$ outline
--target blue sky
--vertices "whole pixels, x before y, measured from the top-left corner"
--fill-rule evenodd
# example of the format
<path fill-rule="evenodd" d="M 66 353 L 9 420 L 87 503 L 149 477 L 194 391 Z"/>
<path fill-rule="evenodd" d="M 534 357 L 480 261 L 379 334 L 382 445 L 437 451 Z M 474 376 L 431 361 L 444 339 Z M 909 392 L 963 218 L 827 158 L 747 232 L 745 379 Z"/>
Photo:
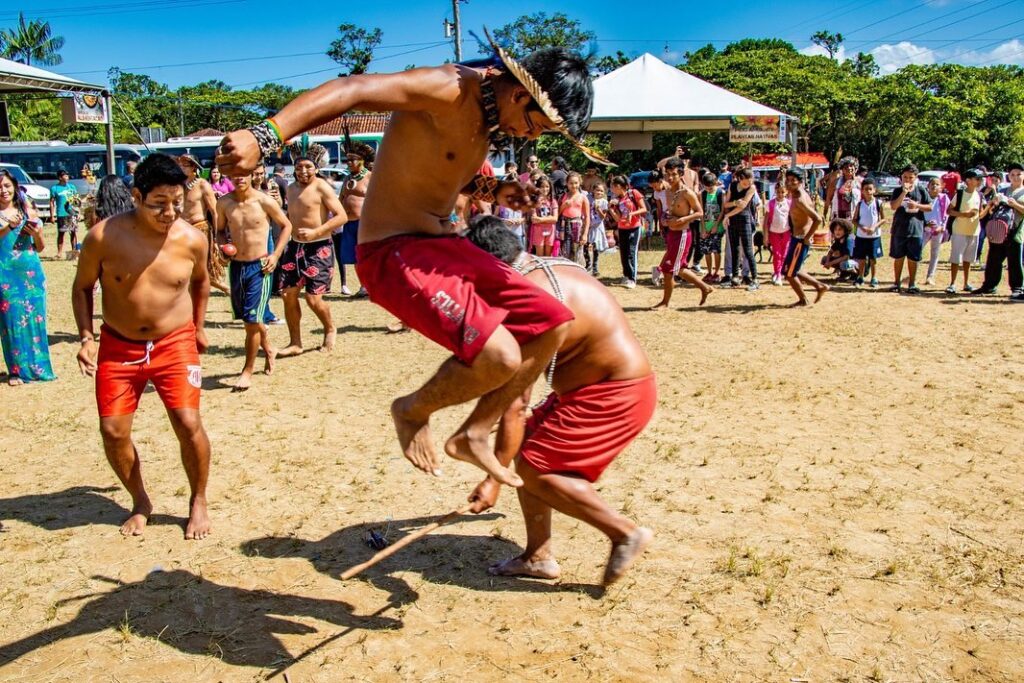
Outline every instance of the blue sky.
<path fill-rule="evenodd" d="M 451 0 L 334 3 L 249 0 L 82 0 L 62 5 L 58 0 L 33 0 L 20 3 L 28 17 L 49 20 L 56 34 L 65 37 L 64 63 L 54 70 L 89 82 L 106 83 L 106 70 L 113 66 L 149 75 L 174 87 L 216 78 L 241 88 L 271 80 L 296 87 L 309 87 L 335 76 L 338 68 L 324 54 L 342 22 L 383 29 L 383 41 L 370 71 L 400 70 L 409 64 L 430 65 L 453 56 L 451 44 L 443 44 L 442 21 L 451 15 Z M 783 3 L 710 3 L 695 11 L 686 10 L 693 2 L 662 3 L 663 11 L 653 10 L 656 4 L 585 0 L 564 11 L 597 34 L 597 49 L 602 54 L 621 50 L 631 56 L 649 52 L 676 64 L 683 53 L 713 41 L 718 46 L 746 37 L 779 37 L 793 42 L 798 49 L 814 52 L 808 36 L 821 28 L 846 34 L 844 56 L 861 51 L 873 53 L 885 72 L 909 63 L 1024 64 L 1024 0 L 793 0 Z M 523 1 L 470 0 L 461 6 L 466 57 L 476 55 L 475 44 L 465 31 L 500 26 L 525 13 L 552 11 L 563 4 Z M 0 27 L 16 23 L 17 9 L 0 11 Z"/>

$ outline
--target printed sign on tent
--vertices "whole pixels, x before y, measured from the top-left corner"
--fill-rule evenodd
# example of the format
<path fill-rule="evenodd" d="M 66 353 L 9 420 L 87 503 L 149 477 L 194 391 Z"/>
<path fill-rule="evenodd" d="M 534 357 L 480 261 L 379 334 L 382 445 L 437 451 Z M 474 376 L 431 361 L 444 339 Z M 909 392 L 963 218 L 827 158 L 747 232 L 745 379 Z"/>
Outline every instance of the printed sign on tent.
<path fill-rule="evenodd" d="M 766 142 L 778 142 L 780 137 L 780 116 L 732 116 L 730 120 L 730 142 L 737 143 Z"/>
<path fill-rule="evenodd" d="M 67 124 L 85 123 L 104 124 L 108 122 L 108 114 L 105 101 L 100 95 L 92 94 L 76 94 L 72 97 L 65 98 L 61 101 L 63 122 Z"/>

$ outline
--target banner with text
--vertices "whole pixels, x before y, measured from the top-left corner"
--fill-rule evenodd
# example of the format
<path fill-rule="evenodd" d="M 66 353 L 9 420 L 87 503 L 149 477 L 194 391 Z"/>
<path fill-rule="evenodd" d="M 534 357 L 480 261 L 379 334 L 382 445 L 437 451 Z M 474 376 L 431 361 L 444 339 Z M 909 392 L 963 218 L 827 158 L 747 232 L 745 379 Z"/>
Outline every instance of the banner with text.
<path fill-rule="evenodd" d="M 780 138 L 780 116 L 735 116 L 730 118 L 730 142 L 737 143 L 768 142 L 778 142 Z"/>
<path fill-rule="evenodd" d="M 62 117 L 65 124 L 87 123 L 98 124 L 104 124 L 108 122 L 108 114 L 104 99 L 100 95 L 88 94 L 77 94 L 62 100 Z"/>

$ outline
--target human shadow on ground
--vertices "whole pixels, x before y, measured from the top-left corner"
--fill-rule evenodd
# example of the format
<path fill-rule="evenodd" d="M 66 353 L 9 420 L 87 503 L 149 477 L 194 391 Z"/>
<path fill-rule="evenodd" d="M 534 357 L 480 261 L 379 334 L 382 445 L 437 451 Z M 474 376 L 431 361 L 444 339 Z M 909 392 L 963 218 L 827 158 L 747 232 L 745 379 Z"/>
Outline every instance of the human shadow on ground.
<path fill-rule="evenodd" d="M 130 511 L 119 505 L 106 494 L 117 491 L 117 487 L 76 486 L 62 491 L 0 499 L 0 520 L 18 520 L 49 531 L 55 531 L 97 524 L 103 524 L 119 527 L 128 518 Z M 170 524 L 184 526 L 187 518 L 170 515 L 157 514 L 150 516 L 149 526 Z"/>
<path fill-rule="evenodd" d="M 355 615 L 353 605 L 340 601 L 314 598 L 217 584 L 182 569 L 168 572 L 154 571 L 141 581 L 126 583 L 100 576 L 91 577 L 115 585 L 114 590 L 66 598 L 56 603 L 56 608 L 86 602 L 70 622 L 48 628 L 14 642 L 0 646 L 0 667 L 56 641 L 109 630 L 111 638 L 151 638 L 187 654 L 213 656 L 230 665 L 269 668 L 296 661 L 276 636 L 280 634 L 315 634 L 319 628 L 306 622 L 313 619 L 346 629 L 332 639 L 355 630 L 401 629 L 403 623 L 397 619 L 380 615 L 394 605 L 387 604 L 372 615 Z"/>
<path fill-rule="evenodd" d="M 80 343 L 81 339 L 80 335 L 67 332 L 62 332 L 58 331 L 56 332 L 49 332 L 47 336 L 48 337 L 47 341 L 48 345 L 52 346 L 61 343 Z"/>
<path fill-rule="evenodd" d="M 507 539 L 493 536 L 470 536 L 434 533 L 417 541 L 359 575 L 375 585 L 385 579 L 401 584 L 387 583 L 393 600 L 402 600 L 402 595 L 413 591 L 401 580 L 387 575 L 393 571 L 417 571 L 426 581 L 483 591 L 508 591 L 542 593 L 576 592 L 599 598 L 605 593 L 600 586 L 560 582 L 554 583 L 522 578 L 492 576 L 486 571 L 489 565 L 521 553 L 522 549 Z M 245 555 L 272 558 L 303 558 L 308 560 L 317 571 L 338 580 L 349 567 L 367 560 L 376 552 L 367 546 L 365 540 L 371 530 L 383 533 L 392 544 L 440 517 L 415 518 L 357 524 L 334 532 L 320 540 L 310 540 L 293 537 L 264 537 L 242 543 L 241 550 Z M 480 515 L 464 516 L 460 521 L 493 520 L 501 516 L 496 513 L 485 513 Z"/>

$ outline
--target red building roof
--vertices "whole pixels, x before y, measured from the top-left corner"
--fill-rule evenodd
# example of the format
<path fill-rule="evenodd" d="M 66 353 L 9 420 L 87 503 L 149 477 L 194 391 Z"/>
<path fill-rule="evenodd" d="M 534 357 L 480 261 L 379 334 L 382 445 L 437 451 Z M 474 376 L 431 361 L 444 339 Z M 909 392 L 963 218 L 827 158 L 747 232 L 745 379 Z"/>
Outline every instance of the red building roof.
<path fill-rule="evenodd" d="M 745 158 L 754 170 L 766 170 L 779 169 L 783 162 L 792 165 L 792 154 L 756 154 Z M 798 165 L 803 168 L 810 167 L 828 167 L 828 161 L 824 154 L 817 152 L 811 153 L 798 153 Z"/>
<path fill-rule="evenodd" d="M 188 134 L 186 137 L 222 137 L 226 134 L 223 132 L 215 129 L 209 128 L 204 128 L 197 131 Z"/>
<path fill-rule="evenodd" d="M 325 135 L 340 136 L 344 135 L 343 122 L 347 122 L 351 134 L 383 133 L 390 120 L 391 113 L 354 113 L 329 121 L 309 131 L 309 135 Z"/>

